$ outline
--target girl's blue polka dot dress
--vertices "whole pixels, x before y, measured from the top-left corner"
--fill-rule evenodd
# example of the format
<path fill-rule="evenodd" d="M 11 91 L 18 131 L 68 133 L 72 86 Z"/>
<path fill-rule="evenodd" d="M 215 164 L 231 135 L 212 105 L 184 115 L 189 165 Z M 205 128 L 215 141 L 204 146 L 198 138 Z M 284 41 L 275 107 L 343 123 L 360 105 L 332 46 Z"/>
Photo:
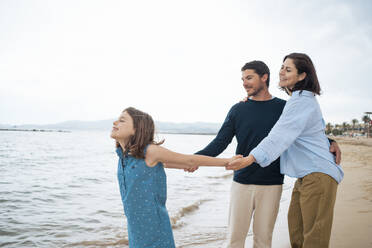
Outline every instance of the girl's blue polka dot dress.
<path fill-rule="evenodd" d="M 165 205 L 167 196 L 166 183 L 166 175 L 162 164 L 158 163 L 155 167 L 148 167 L 145 163 L 144 159 L 137 159 L 129 155 L 123 153 L 120 147 L 116 151 L 119 157 L 118 168 L 118 178 L 121 196 L 124 208 L 124 212 L 127 218 L 127 224 L 129 243 L 129 248 L 175 248 L 174 239 L 168 213 Z"/>

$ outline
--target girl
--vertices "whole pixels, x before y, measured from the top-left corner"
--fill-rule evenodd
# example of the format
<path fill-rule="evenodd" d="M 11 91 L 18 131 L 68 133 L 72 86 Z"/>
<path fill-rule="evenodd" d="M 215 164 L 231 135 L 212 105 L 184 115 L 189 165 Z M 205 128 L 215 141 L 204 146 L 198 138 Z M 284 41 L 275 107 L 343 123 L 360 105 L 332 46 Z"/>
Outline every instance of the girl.
<path fill-rule="evenodd" d="M 118 176 L 119 186 L 125 214 L 127 218 L 128 228 L 129 247 L 134 248 L 171 248 L 175 247 L 169 216 L 165 206 L 166 202 L 166 177 L 162 163 L 168 163 L 174 168 L 187 169 L 196 165 L 207 166 L 225 166 L 237 156 L 230 159 L 215 158 L 199 155 L 186 155 L 173 152 L 160 146 L 162 142 L 158 143 L 154 142 L 154 123 L 151 116 L 134 108 L 131 107 L 124 110 L 118 119 L 114 122 L 111 137 L 116 140 L 117 153 L 119 157 L 118 170 Z"/>
<path fill-rule="evenodd" d="M 293 189 L 288 215 L 288 223 L 291 247 L 315 247 L 319 248 L 328 247 L 330 238 L 337 187 L 343 177 L 343 170 L 334 161 L 333 155 L 329 151 L 329 142 L 325 134 L 325 124 L 315 95 L 320 95 L 320 87 L 314 65 L 311 60 L 306 54 L 293 53 L 285 56 L 279 75 L 280 79 L 279 86 L 287 92 L 291 97 L 286 104 L 281 116 L 268 135 L 247 157 L 231 162 L 227 168 L 237 170 L 250 165 L 255 162 L 265 167 L 280 156 L 280 165 L 281 173 L 289 176 L 298 178 Z"/>

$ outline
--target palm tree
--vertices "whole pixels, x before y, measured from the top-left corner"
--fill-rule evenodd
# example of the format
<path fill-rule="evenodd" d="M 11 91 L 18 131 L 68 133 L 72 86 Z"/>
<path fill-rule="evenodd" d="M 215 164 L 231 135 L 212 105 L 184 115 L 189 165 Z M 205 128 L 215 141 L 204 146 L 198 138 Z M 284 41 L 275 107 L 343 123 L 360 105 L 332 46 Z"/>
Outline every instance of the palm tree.
<path fill-rule="evenodd" d="M 372 120 L 367 116 L 369 115 L 365 115 L 362 117 L 362 121 L 366 124 Z"/>
<path fill-rule="evenodd" d="M 348 131 L 349 130 L 351 129 L 351 125 L 348 123 L 346 127 Z"/>
<path fill-rule="evenodd" d="M 347 129 L 347 124 L 348 123 L 344 122 L 342 124 L 342 130 L 344 133 Z"/>
<path fill-rule="evenodd" d="M 355 130 L 355 126 L 359 121 L 356 119 L 352 119 L 353 129 L 352 128 L 353 132 Z"/>
<path fill-rule="evenodd" d="M 368 129 L 366 130 L 367 136 L 368 139 L 369 135 L 369 125 L 371 121 L 370 117 L 368 115 L 364 115 L 362 118 L 362 120 L 364 123 L 365 129 Z"/>
<path fill-rule="evenodd" d="M 327 123 L 326 128 L 326 134 L 330 134 L 332 131 L 333 125 L 331 123 Z"/>

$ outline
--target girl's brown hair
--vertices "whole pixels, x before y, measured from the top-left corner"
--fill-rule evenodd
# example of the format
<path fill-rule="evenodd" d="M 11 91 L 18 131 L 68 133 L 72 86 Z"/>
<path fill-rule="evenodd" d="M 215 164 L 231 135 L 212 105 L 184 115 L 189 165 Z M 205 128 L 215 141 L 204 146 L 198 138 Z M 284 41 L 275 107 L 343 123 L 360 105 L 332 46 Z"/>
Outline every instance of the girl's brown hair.
<path fill-rule="evenodd" d="M 133 127 L 135 131 L 134 135 L 130 138 L 129 142 L 125 145 L 124 149 L 130 153 L 132 157 L 139 158 L 145 158 L 144 151 L 145 147 L 149 144 L 153 144 L 158 145 L 164 143 L 164 140 L 157 142 L 154 141 L 155 127 L 152 117 L 148 114 L 132 107 L 130 107 L 123 110 L 123 112 L 127 112 L 131 117 L 133 121 Z M 116 148 L 120 147 L 120 143 L 116 142 Z"/>

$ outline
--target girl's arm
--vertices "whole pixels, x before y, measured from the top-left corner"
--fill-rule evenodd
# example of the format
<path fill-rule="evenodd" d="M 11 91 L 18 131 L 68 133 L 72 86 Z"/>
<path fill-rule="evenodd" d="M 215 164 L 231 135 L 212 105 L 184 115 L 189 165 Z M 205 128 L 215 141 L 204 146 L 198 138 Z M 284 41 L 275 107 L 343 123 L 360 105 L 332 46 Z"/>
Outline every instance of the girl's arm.
<path fill-rule="evenodd" d="M 190 166 L 185 164 L 169 163 L 164 163 L 164 168 L 169 168 L 182 169 L 186 169 L 188 171 L 190 170 L 193 171 L 190 169 L 194 168 L 198 168 L 198 165 Z"/>
<path fill-rule="evenodd" d="M 180 169 L 191 168 L 195 166 L 226 166 L 229 162 L 238 157 L 238 156 L 231 158 L 217 158 L 200 155 L 188 155 L 174 152 L 167 149 L 158 145 L 149 145 L 147 149 L 145 161 L 146 161 L 147 165 L 151 166 L 155 166 L 159 162 L 166 163 L 168 168 L 178 168 Z"/>

